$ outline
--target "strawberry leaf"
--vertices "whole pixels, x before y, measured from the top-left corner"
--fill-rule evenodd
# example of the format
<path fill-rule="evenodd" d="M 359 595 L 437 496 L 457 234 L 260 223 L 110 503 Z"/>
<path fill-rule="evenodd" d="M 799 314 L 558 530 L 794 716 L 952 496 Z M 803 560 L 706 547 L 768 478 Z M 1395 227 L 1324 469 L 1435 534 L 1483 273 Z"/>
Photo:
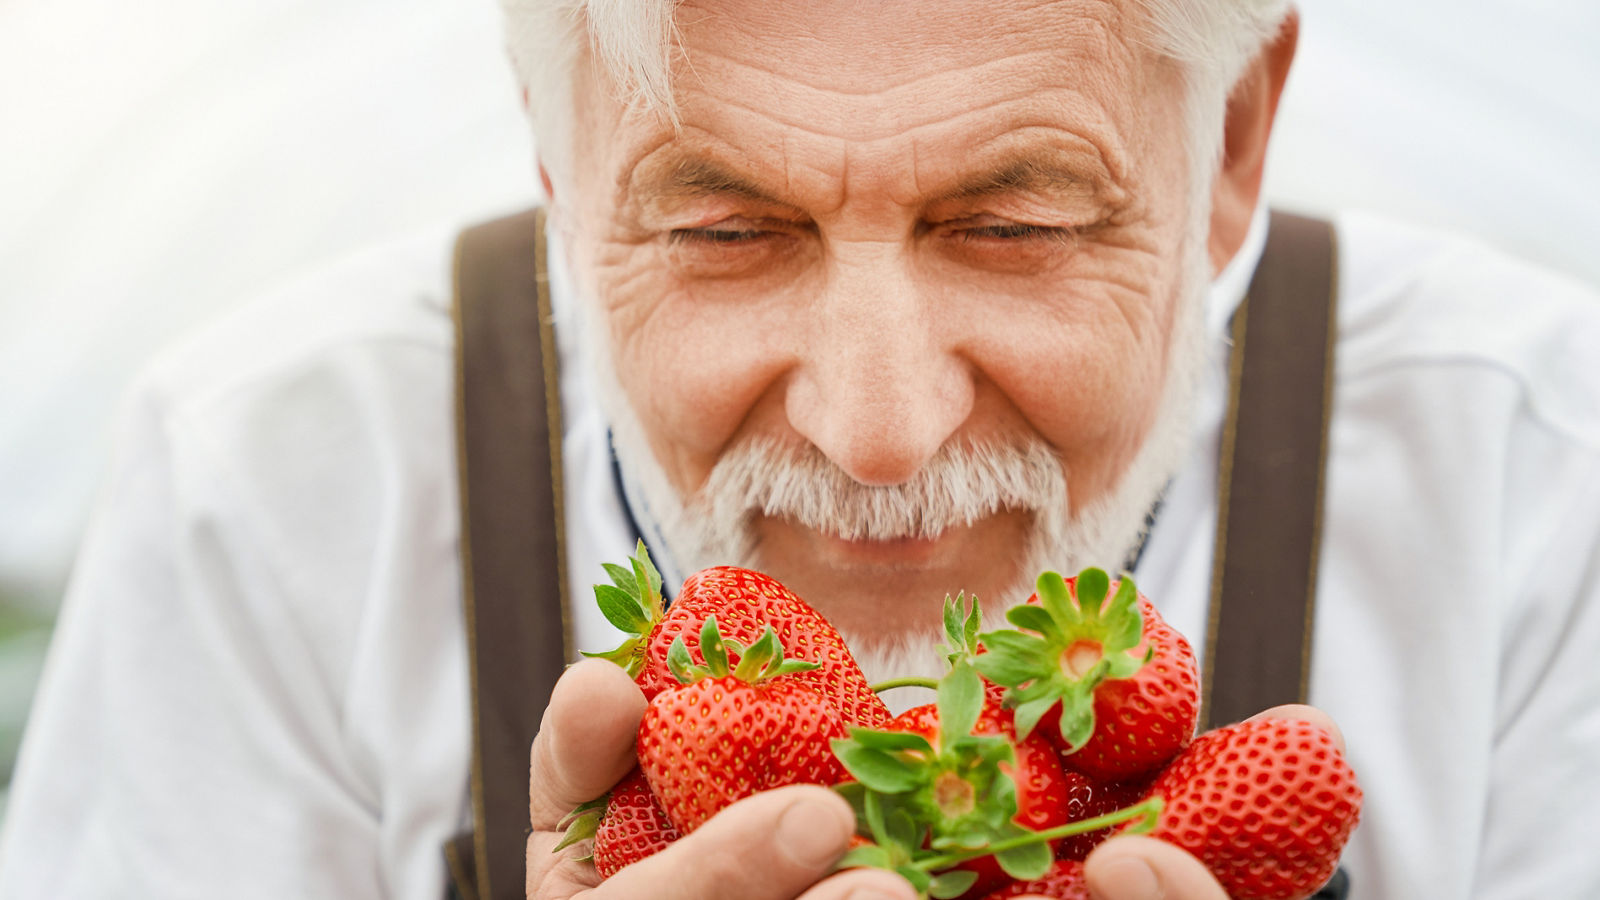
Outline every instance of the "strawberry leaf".
<path fill-rule="evenodd" d="M 891 845 L 882 807 L 882 795 L 872 791 L 867 791 L 863 797 L 862 808 L 862 816 L 866 821 L 870 834 L 879 845 L 887 847 Z"/>
<path fill-rule="evenodd" d="M 1040 599 L 1042 608 L 1046 609 L 1054 621 L 1054 627 L 1049 634 L 1058 631 L 1067 631 L 1075 627 L 1080 621 L 1079 609 L 1072 601 L 1071 593 L 1063 578 L 1056 572 L 1045 572 L 1040 575 L 1036 582 L 1036 591 Z"/>
<path fill-rule="evenodd" d="M 642 669 L 643 651 L 643 645 L 640 639 L 634 638 L 628 640 L 613 650 L 601 652 L 580 651 L 581 655 L 587 658 L 605 659 L 628 671 L 631 676 L 636 676 L 635 663 Z"/>
<path fill-rule="evenodd" d="M 1014 607 L 1006 612 L 1006 619 L 1020 629 L 1046 634 L 1053 630 L 1054 622 L 1049 612 L 1040 607 L 1025 604 Z"/>
<path fill-rule="evenodd" d="M 956 898 L 966 893 L 977 881 L 978 873 L 974 871 L 957 869 L 942 873 L 933 877 L 927 889 L 929 896 L 935 898 Z"/>
<path fill-rule="evenodd" d="M 624 633 L 635 635 L 648 632 L 652 624 L 636 598 L 622 588 L 609 585 L 594 585 L 594 591 L 600 611 L 609 623 Z"/>
<path fill-rule="evenodd" d="M 654 620 L 659 620 L 664 610 L 661 592 L 661 576 L 652 563 L 644 543 L 641 539 L 637 544 L 635 554 L 630 560 L 634 583 L 646 607 L 650 612 Z"/>
<path fill-rule="evenodd" d="M 1041 878 L 1053 863 L 1053 855 L 1048 843 L 1034 843 L 1003 850 L 993 855 L 1005 873 L 1016 879 L 1026 881 Z"/>
<path fill-rule="evenodd" d="M 1085 619 L 1099 618 L 1101 606 L 1109 589 L 1109 578 L 1104 570 L 1097 568 L 1087 568 L 1079 574 L 1076 585 L 1076 590 L 1079 610 Z"/>
<path fill-rule="evenodd" d="M 1019 704 L 1014 710 L 1014 724 L 1019 740 L 1024 740 L 1031 734 L 1044 714 L 1057 704 L 1059 698 L 1053 693 L 1045 693 L 1040 696 Z"/>
<path fill-rule="evenodd" d="M 728 652 L 717 625 L 715 615 L 710 615 L 703 624 L 700 635 L 700 649 L 707 668 L 713 677 L 721 677 L 730 674 Z"/>
<path fill-rule="evenodd" d="M 685 643 L 680 635 L 675 637 L 669 648 L 667 656 L 667 665 L 670 672 L 680 683 L 687 684 L 693 683 L 699 677 L 699 673 L 693 663 Z"/>
<path fill-rule="evenodd" d="M 612 563 L 602 563 L 603 567 L 611 578 L 615 586 L 630 594 L 638 595 L 638 586 L 632 570 Z"/>
<path fill-rule="evenodd" d="M 754 644 L 747 648 L 738 646 L 741 658 L 732 675 L 741 680 L 752 683 L 765 673 L 769 665 L 776 661 L 781 662 L 782 654 L 776 634 L 772 627 L 768 626 Z M 730 647 L 737 646 L 735 642 L 727 641 Z"/>
<path fill-rule="evenodd" d="M 608 622 L 628 636 L 615 650 L 603 652 L 583 652 L 586 657 L 607 659 L 624 668 L 631 677 L 637 678 L 644 667 L 647 638 L 657 627 L 664 613 L 659 574 L 654 570 L 642 541 L 637 546 L 630 568 L 607 563 L 603 565 L 614 584 L 594 586 L 596 600 L 602 614 Z"/>
<path fill-rule="evenodd" d="M 1072 752 L 1082 747 L 1092 735 L 1095 722 L 1093 696 L 1093 688 L 1084 689 L 1083 683 L 1077 683 L 1066 686 L 1061 698 L 1060 733 L 1067 746 L 1072 749 L 1062 752 Z"/>
<path fill-rule="evenodd" d="M 840 860 L 836 865 L 836 870 L 866 867 L 885 869 L 893 869 L 893 863 L 889 851 L 876 844 L 867 844 L 850 849 Z"/>
<path fill-rule="evenodd" d="M 1053 674 L 1053 669 L 1040 662 L 1048 656 L 1050 647 L 1044 639 L 1019 631 L 1003 630 L 984 634 L 982 639 L 989 652 L 976 657 L 972 662 L 980 673 L 996 684 L 1008 686 L 1018 686 L 1028 681 L 1042 678 L 1047 679 Z"/>
<path fill-rule="evenodd" d="M 851 739 L 864 746 L 873 749 L 892 751 L 908 750 L 928 754 L 933 753 L 933 748 L 923 736 L 908 732 L 882 731 L 858 727 L 850 727 Z"/>
<path fill-rule="evenodd" d="M 940 680 L 937 697 L 937 707 L 940 726 L 941 744 L 948 745 L 953 739 L 970 734 L 982 710 L 984 695 L 982 682 L 977 672 L 969 664 L 959 664 Z"/>
<path fill-rule="evenodd" d="M 896 794 L 911 790 L 922 783 L 916 771 L 907 767 L 887 752 L 862 746 L 847 740 L 834 740 L 832 746 L 835 754 L 849 773 L 869 789 L 888 794 Z"/>
<path fill-rule="evenodd" d="M 919 896 L 928 895 L 932 884 L 932 877 L 924 870 L 914 865 L 902 865 L 895 868 L 896 873 L 900 875 L 908 881 Z"/>
<path fill-rule="evenodd" d="M 894 806 L 886 811 L 884 822 L 888 839 L 892 846 L 915 848 L 921 844 L 924 830 L 904 807 Z"/>
<path fill-rule="evenodd" d="M 946 596 L 943 611 L 946 639 L 946 658 L 949 665 L 954 666 L 963 660 L 972 658 L 978 651 L 977 635 L 981 625 L 981 613 L 977 597 L 967 598 L 963 591 L 954 597 Z"/>

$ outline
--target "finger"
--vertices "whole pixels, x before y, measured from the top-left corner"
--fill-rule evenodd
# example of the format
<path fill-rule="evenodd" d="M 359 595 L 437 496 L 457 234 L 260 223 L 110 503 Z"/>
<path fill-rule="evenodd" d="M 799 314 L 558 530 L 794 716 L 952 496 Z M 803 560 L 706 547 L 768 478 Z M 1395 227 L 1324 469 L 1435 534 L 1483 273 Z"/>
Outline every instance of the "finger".
<path fill-rule="evenodd" d="M 1251 717 L 1250 720 L 1274 718 L 1304 720 L 1321 727 L 1329 733 L 1341 753 L 1345 752 L 1345 743 L 1341 731 L 1329 715 L 1316 707 L 1300 704 L 1287 704 L 1268 709 Z"/>
<path fill-rule="evenodd" d="M 594 900 L 648 897 L 671 900 L 790 900 L 824 877 L 843 854 L 854 829 L 854 816 L 846 801 L 829 789 L 811 785 L 797 785 L 756 794 L 727 807 L 694 831 L 659 853 L 619 871 L 594 891 Z"/>
<path fill-rule="evenodd" d="M 580 857 L 590 851 L 589 842 L 580 842 L 559 851 L 555 849 L 564 836 L 559 832 L 543 831 L 531 833 L 526 844 L 525 895 L 529 898 L 566 898 L 599 884 L 601 879 L 592 862 L 579 862 Z"/>
<path fill-rule="evenodd" d="M 878 869 L 853 869 L 828 878 L 804 893 L 796 900 L 916 900 L 917 895 L 908 882 L 894 873 Z"/>
<path fill-rule="evenodd" d="M 571 667 L 556 683 L 530 752 L 530 820 L 534 831 L 551 831 L 572 808 L 597 798 L 609 790 L 633 767 L 636 732 L 646 706 L 642 693 L 622 669 L 606 660 L 586 660 Z"/>
<path fill-rule="evenodd" d="M 1143 836 L 1117 836 L 1106 841 L 1092 852 L 1085 863 L 1085 875 L 1091 896 L 1097 900 L 1228 900 L 1227 894 L 1201 862 L 1183 849 L 1154 838 Z"/>

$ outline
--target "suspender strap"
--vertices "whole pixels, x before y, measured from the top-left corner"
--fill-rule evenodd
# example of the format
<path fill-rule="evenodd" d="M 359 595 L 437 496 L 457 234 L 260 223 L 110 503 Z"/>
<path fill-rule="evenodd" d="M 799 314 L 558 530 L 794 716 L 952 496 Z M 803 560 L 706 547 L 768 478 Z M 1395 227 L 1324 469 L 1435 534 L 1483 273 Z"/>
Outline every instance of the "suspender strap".
<path fill-rule="evenodd" d="M 1243 302 L 1234 317 L 1230 402 L 1220 450 L 1217 533 L 1203 680 L 1202 728 L 1238 721 L 1277 703 L 1304 702 L 1307 694 L 1336 331 L 1336 273 L 1334 231 L 1327 222 L 1273 212 L 1265 251 Z"/>
<path fill-rule="evenodd" d="M 464 611 L 471 674 L 473 747 L 470 781 L 474 830 L 446 847 L 455 892 L 465 900 L 509 900 L 524 897 L 529 750 L 551 689 L 567 661 L 570 629 L 565 592 L 562 516 L 559 393 L 546 270 L 543 210 L 535 210 L 469 229 L 457 240 L 455 260 L 457 431 Z"/>

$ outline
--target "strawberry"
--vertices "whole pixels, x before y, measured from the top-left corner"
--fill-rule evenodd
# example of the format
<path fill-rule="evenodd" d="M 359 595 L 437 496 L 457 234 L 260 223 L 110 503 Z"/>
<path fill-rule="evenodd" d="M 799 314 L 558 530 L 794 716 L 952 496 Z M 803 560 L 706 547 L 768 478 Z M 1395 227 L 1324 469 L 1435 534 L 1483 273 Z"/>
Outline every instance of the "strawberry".
<path fill-rule="evenodd" d="M 639 764 L 672 824 L 686 835 L 731 803 L 762 790 L 796 783 L 835 784 L 845 779 L 845 771 L 830 749 L 830 741 L 845 737 L 845 725 L 836 707 L 794 674 L 817 670 L 817 663 L 785 659 L 781 644 L 770 626 L 749 648 L 721 637 L 717 616 L 707 617 L 697 640 L 706 665 L 694 666 L 684 639 L 673 640 L 667 661 L 682 685 L 661 691 L 652 698 L 640 724 L 636 747 Z M 739 654 L 738 667 L 730 669 L 728 650 Z"/>
<path fill-rule="evenodd" d="M 802 682 L 829 699 L 840 711 L 847 724 L 875 727 L 891 718 L 888 709 L 873 691 L 837 630 L 820 614 L 775 579 L 753 570 L 725 566 L 706 569 L 688 577 L 669 609 L 663 605 L 660 577 L 641 541 L 629 568 L 606 564 L 613 584 L 595 586 L 596 596 L 605 618 L 629 636 L 615 651 L 584 654 L 609 659 L 625 668 L 649 698 L 676 684 L 667 664 L 668 650 L 680 638 L 691 651 L 698 648 L 698 634 L 707 617 L 717 616 L 724 639 L 753 644 L 770 625 L 791 658 L 817 663 L 820 667 L 799 677 Z"/>
<path fill-rule="evenodd" d="M 635 767 L 612 791 L 594 834 L 593 861 L 601 877 L 609 877 L 625 866 L 655 854 L 679 838 L 680 834 L 656 800 L 642 771 Z"/>
<path fill-rule="evenodd" d="M 985 896 L 982 900 L 1006 900 L 1023 896 L 1052 898 L 1052 900 L 1090 900 L 1081 861 L 1060 860 L 1056 862 L 1046 874 L 1036 880 L 1015 882 Z"/>
<path fill-rule="evenodd" d="M 1075 770 L 1101 781 L 1120 781 L 1150 772 L 1174 757 L 1192 739 L 1199 707 L 1198 677 L 1193 653 L 1186 640 L 1162 620 L 1152 604 L 1138 592 L 1130 577 L 1121 579 L 1109 604 L 1103 604 L 1112 586 L 1105 572 L 1091 567 L 1070 581 L 1051 571 L 1040 575 L 1035 596 L 1007 612 L 1007 619 L 1020 630 L 991 631 L 978 636 L 985 651 L 973 661 L 987 679 L 1010 688 L 1007 703 L 1015 707 L 1018 733 L 1028 735 L 1039 725 Z"/>
<path fill-rule="evenodd" d="M 1080 821 L 1112 813 L 1139 802 L 1147 793 L 1149 781 L 1145 779 L 1131 782 L 1100 782 L 1072 769 L 1064 769 L 1064 782 L 1067 793 L 1066 811 L 1068 821 Z M 1109 826 L 1103 829 L 1065 838 L 1054 848 L 1057 859 L 1081 861 L 1097 846 L 1116 830 Z"/>
<path fill-rule="evenodd" d="M 1326 730 L 1309 722 L 1287 719 L 1257 719 L 1213 730 L 1199 737 L 1154 780 L 1149 795 L 1165 799 L 1165 806 L 1150 834 L 1176 844 L 1202 860 L 1234 900 L 1291 900 L 1312 894 L 1333 875 L 1344 846 L 1359 817 L 1362 794 L 1353 772 Z"/>
<path fill-rule="evenodd" d="M 1023 741 L 1017 741 L 1011 713 L 986 703 L 970 733 L 975 735 L 1000 736 L 1013 745 L 1014 760 L 999 767 L 1014 782 L 1016 811 L 1011 821 L 1024 828 L 1039 831 L 1069 822 L 1068 793 L 1064 775 L 1054 749 L 1040 734 Z M 936 703 L 910 709 L 885 725 L 884 730 L 921 735 L 934 747 L 941 744 L 940 719 Z M 966 896 L 978 896 L 1008 880 L 993 856 L 980 858 L 961 865 L 979 874 L 978 879 Z M 973 792 L 946 775 L 945 783 L 965 796 Z M 946 815 L 942 802 L 935 807 L 940 815 Z M 943 826 L 935 824 L 934 833 L 939 834 Z M 935 791 L 940 790 L 940 782 L 935 780 Z"/>

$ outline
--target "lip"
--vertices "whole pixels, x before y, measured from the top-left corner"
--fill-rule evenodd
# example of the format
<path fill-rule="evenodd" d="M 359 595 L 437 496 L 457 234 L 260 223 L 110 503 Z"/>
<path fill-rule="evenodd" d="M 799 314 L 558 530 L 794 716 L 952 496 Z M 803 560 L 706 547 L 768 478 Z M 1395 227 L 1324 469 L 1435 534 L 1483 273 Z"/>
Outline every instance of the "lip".
<path fill-rule="evenodd" d="M 937 536 L 929 538 L 906 537 L 881 540 L 851 540 L 825 533 L 817 533 L 817 539 L 825 553 L 837 560 L 849 565 L 879 567 L 923 567 L 949 558 L 948 554 L 957 542 L 958 536 L 954 532 L 965 529 L 949 529 Z"/>

